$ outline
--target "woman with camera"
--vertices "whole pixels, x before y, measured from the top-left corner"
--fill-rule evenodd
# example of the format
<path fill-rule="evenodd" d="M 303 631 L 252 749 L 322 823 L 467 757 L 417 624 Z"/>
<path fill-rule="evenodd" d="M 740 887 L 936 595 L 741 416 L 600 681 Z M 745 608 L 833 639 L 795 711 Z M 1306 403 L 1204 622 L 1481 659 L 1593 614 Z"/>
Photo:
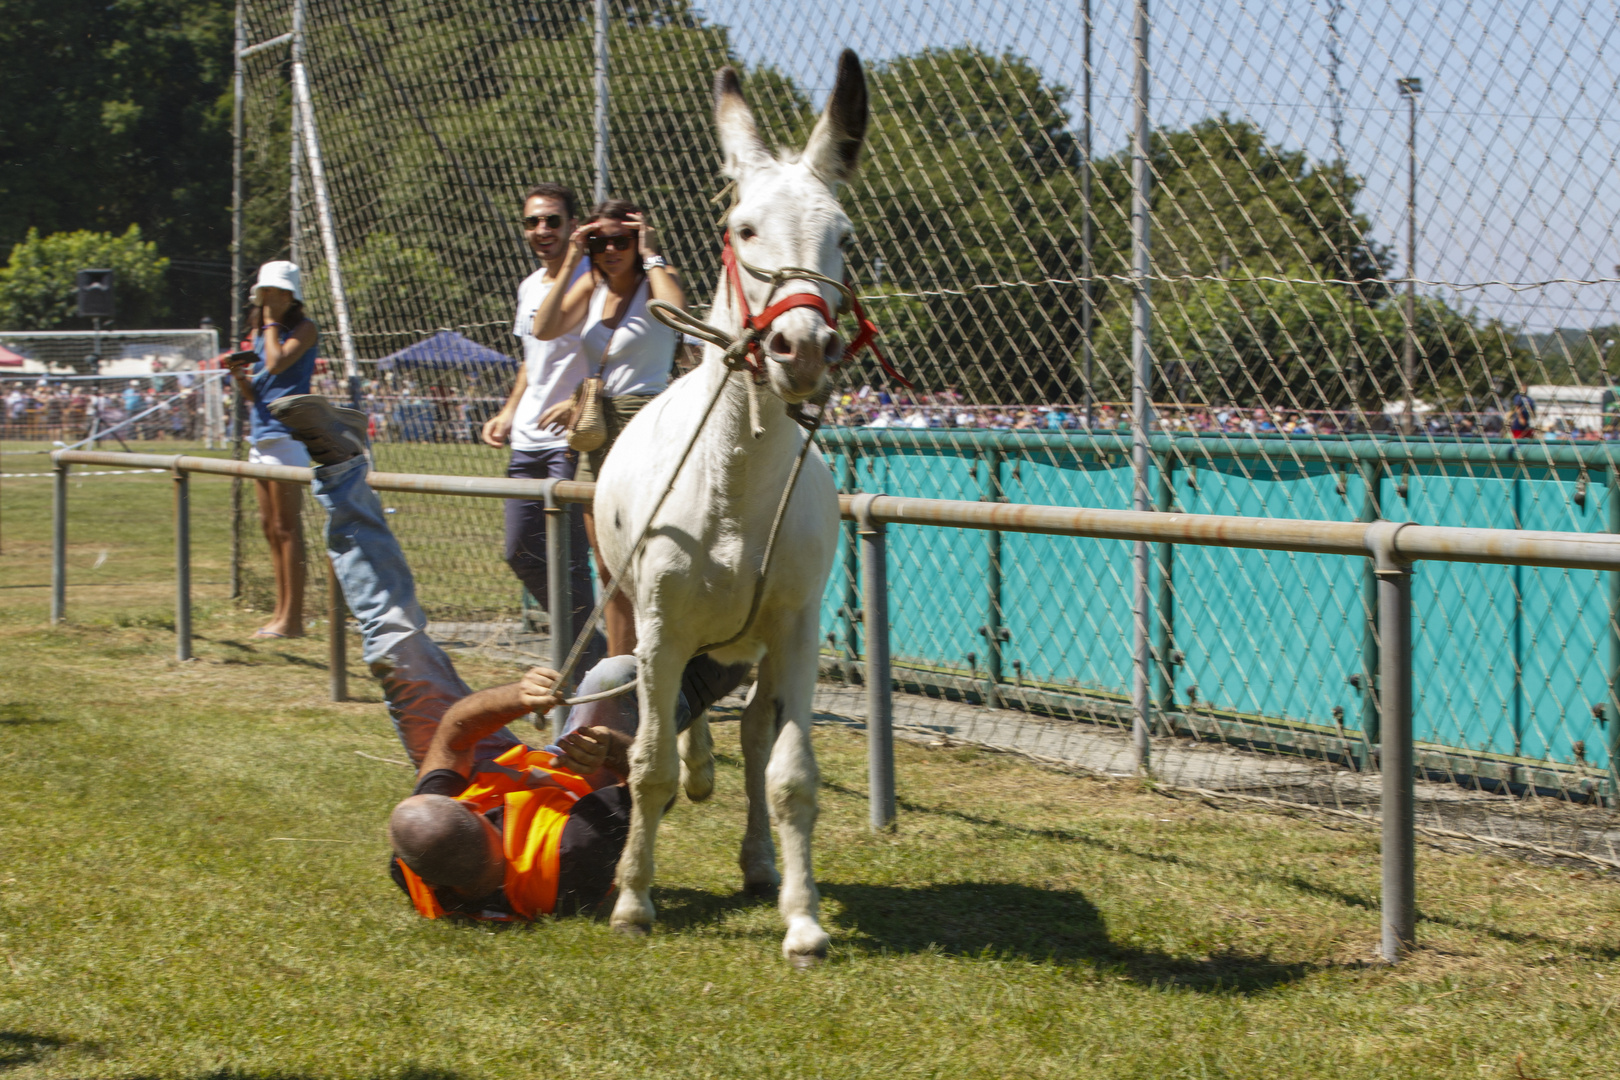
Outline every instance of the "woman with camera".
<path fill-rule="evenodd" d="M 235 387 L 250 405 L 250 463 L 309 467 L 309 453 L 268 410 L 269 403 L 283 396 L 309 394 L 318 352 L 318 327 L 304 312 L 299 267 L 288 261 L 271 261 L 262 266 L 252 294 L 254 306 L 249 321 L 253 333 L 252 350 L 234 353 L 230 360 Z M 303 637 L 303 599 L 305 584 L 305 549 L 301 518 L 301 493 L 298 485 L 258 479 L 256 485 L 261 521 L 269 547 L 276 586 L 276 605 L 270 621 L 252 636 L 259 638 Z"/>
<path fill-rule="evenodd" d="M 600 447 L 581 453 L 575 479 L 593 482 L 615 439 L 628 421 L 668 385 L 680 335 L 650 314 L 647 301 L 655 298 L 685 310 L 686 296 L 676 276 L 661 254 L 656 235 L 641 208 L 625 200 L 611 199 L 596 206 L 590 221 L 574 232 L 560 279 L 571 280 L 574 268 L 588 256 L 592 270 L 566 290 L 552 289 L 534 316 L 534 336 L 550 341 L 578 325 L 588 378 L 581 394 L 599 390 L 606 433 Z M 605 612 L 609 656 L 631 653 L 636 645 L 630 597 L 620 593 Z M 539 419 L 541 427 L 555 423 L 574 428 L 576 398 L 556 404 Z M 586 514 L 586 527 L 605 588 L 611 581 L 596 540 L 593 515 Z M 601 379 L 593 388 L 589 378 Z"/>

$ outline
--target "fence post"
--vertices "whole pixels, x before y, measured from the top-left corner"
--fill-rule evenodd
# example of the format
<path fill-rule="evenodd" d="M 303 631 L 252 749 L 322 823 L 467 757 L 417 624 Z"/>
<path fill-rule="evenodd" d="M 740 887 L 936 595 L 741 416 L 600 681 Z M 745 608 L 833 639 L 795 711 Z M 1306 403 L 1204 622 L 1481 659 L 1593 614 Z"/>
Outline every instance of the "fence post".
<path fill-rule="evenodd" d="M 347 701 L 347 641 L 346 634 L 348 609 L 334 561 L 330 557 L 325 562 L 329 622 L 328 633 L 328 656 L 330 695 L 333 702 Z"/>
<path fill-rule="evenodd" d="M 1002 623 L 1002 533 L 996 529 L 986 532 L 986 622 L 978 630 L 985 640 L 986 676 L 984 700 L 988 707 L 999 708 L 1001 703 L 999 685 L 1002 681 L 1002 643 L 1007 638 Z M 981 501 L 996 503 L 1005 501 L 1000 472 L 1003 458 L 1001 451 L 987 448 L 980 454 L 988 472 L 982 488 Z"/>
<path fill-rule="evenodd" d="M 569 529 L 569 507 L 557 498 L 555 488 L 558 480 L 543 480 L 543 498 L 546 527 L 547 580 L 551 667 L 560 672 L 566 665 L 573 638 L 573 605 L 570 574 L 571 560 Z M 551 736 L 553 741 L 561 737 L 568 711 L 566 706 L 559 706 L 551 712 Z"/>
<path fill-rule="evenodd" d="M 71 466 L 60 462 L 55 468 L 52 528 L 52 578 L 50 612 L 50 625 L 57 626 L 65 617 L 66 561 L 66 508 L 68 492 L 68 474 Z"/>
<path fill-rule="evenodd" d="M 1149 439 L 1152 426 L 1152 382 L 1150 276 L 1151 180 L 1149 94 L 1150 89 L 1148 0 L 1136 0 L 1133 27 L 1134 69 L 1133 83 L 1132 196 L 1131 222 L 1132 240 L 1131 280 L 1133 292 L 1132 315 L 1132 450 L 1134 489 L 1133 508 L 1138 511 L 1150 511 L 1152 502 L 1149 492 Z M 1151 621 L 1149 580 L 1152 546 L 1143 540 L 1134 544 L 1132 738 L 1136 772 L 1151 774 Z"/>
<path fill-rule="evenodd" d="M 190 502 L 189 475 L 176 464 L 172 469 L 174 489 L 176 591 L 175 600 L 176 654 L 178 661 L 192 660 Z"/>
<path fill-rule="evenodd" d="M 1415 762 L 1412 722 L 1411 613 L 1411 565 L 1400 560 L 1395 547 L 1396 536 L 1405 523 L 1381 521 L 1369 528 L 1368 543 L 1374 552 L 1377 579 L 1381 677 L 1379 687 L 1382 844 L 1381 956 L 1393 964 L 1415 943 L 1415 896 L 1414 775 Z"/>
<path fill-rule="evenodd" d="M 892 708 L 892 676 L 890 664 L 885 524 L 871 518 L 870 509 L 876 494 L 862 494 L 856 498 L 853 509 L 861 542 L 865 638 L 865 671 L 869 768 L 869 821 L 874 832 L 893 828 L 896 818 Z"/>
<path fill-rule="evenodd" d="M 1372 766 L 1372 747 L 1380 742 L 1380 729 L 1377 687 L 1379 678 L 1378 583 L 1373 559 L 1364 559 L 1362 579 L 1362 598 L 1363 610 L 1360 685 L 1363 742 L 1360 751 L 1360 767 L 1364 771 Z M 1381 470 L 1378 461 L 1358 459 L 1357 466 L 1363 486 L 1363 493 L 1356 520 L 1369 523 L 1380 518 L 1379 486 L 1381 482 Z"/>
<path fill-rule="evenodd" d="M 1604 705 L 1610 782 L 1609 803 L 1611 808 L 1620 806 L 1620 570 L 1607 573 L 1608 583 L 1609 673 L 1607 700 Z M 1607 498 L 1607 529 L 1612 534 L 1620 534 L 1620 467 L 1610 471 Z"/>
<path fill-rule="evenodd" d="M 1174 650 L 1174 591 L 1173 564 L 1175 544 L 1163 543 L 1155 546 L 1157 580 L 1153 643 L 1155 677 L 1153 695 L 1154 706 L 1158 711 L 1163 735 L 1173 735 L 1169 714 L 1175 705 Z M 1154 509 L 1159 512 L 1171 511 L 1173 503 L 1174 452 L 1159 459 Z"/>
<path fill-rule="evenodd" d="M 860 596 L 859 541 L 855 522 L 842 522 L 844 553 L 844 595 L 839 614 L 844 633 L 842 670 L 845 684 L 853 683 L 853 662 L 862 654 L 857 628 L 860 618 Z M 842 468 L 842 489 L 845 493 L 856 494 L 858 485 L 857 464 L 857 451 L 852 447 L 845 451 Z"/>

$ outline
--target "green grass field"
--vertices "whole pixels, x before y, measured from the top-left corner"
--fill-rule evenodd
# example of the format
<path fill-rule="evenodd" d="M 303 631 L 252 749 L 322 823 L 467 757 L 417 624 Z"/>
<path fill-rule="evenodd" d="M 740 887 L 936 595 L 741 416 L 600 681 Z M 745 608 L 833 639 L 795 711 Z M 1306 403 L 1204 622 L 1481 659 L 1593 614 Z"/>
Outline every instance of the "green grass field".
<path fill-rule="evenodd" d="M 1229 812 L 1124 782 L 1074 777 L 973 748 L 898 747 L 899 829 L 891 836 L 866 831 L 864 739 L 837 726 L 817 728 L 824 780 L 817 866 L 833 948 L 827 964 L 801 974 L 781 962 L 776 911 L 740 896 L 741 779 L 734 723 L 718 723 L 719 789 L 711 804 L 677 806 L 660 839 L 659 926 L 649 940 L 622 939 L 601 922 L 574 920 L 500 930 L 419 920 L 385 875 L 384 817 L 409 786 L 408 770 L 363 756 L 400 757 L 374 687 L 354 672 L 355 703 L 327 702 L 322 640 L 250 642 L 257 618 L 228 604 L 219 585 L 199 586 L 197 661 L 173 661 L 165 477 L 86 478 L 75 492 L 74 587 L 65 628 L 43 625 L 49 481 L 8 481 L 0 491 L 0 1036 L 0 1072 L 9 1077 L 318 1078 L 655 1077 L 1309 1077 L 1613 1077 L 1620 1068 L 1620 882 L 1586 872 L 1420 848 L 1418 952 L 1396 969 L 1379 965 L 1377 837 L 1281 816 Z M 197 483 L 198 580 L 224 581 L 222 499 L 229 486 Z M 513 670 L 471 659 L 462 668 L 474 687 L 512 678 Z"/>

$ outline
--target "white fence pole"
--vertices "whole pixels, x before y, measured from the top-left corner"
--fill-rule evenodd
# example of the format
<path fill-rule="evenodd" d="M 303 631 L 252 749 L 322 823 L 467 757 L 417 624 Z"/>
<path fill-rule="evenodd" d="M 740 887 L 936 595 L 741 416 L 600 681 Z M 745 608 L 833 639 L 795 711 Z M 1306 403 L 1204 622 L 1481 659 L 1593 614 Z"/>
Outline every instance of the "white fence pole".
<path fill-rule="evenodd" d="M 593 194 L 596 203 L 607 199 L 610 192 L 609 169 L 609 25 L 607 0 L 596 0 L 595 8 L 594 74 L 596 99 L 594 120 L 595 138 L 593 164 L 595 177 Z"/>
<path fill-rule="evenodd" d="M 302 17 L 295 24 L 298 36 L 294 38 L 293 81 L 294 112 L 298 117 L 316 201 L 317 222 L 327 267 L 328 281 L 337 322 L 351 405 L 358 408 L 360 399 L 360 379 L 352 326 L 342 276 L 335 228 L 309 86 L 306 66 L 303 59 Z M 301 0 L 295 11 L 302 12 Z"/>

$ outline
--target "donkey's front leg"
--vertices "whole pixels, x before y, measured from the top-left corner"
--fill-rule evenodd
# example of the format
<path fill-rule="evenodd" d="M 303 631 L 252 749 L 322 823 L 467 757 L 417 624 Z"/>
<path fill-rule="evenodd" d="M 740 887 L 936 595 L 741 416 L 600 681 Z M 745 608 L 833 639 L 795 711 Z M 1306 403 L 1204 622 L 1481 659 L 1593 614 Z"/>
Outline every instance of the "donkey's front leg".
<path fill-rule="evenodd" d="M 675 703 L 687 655 L 637 626 L 641 636 L 637 651 L 639 682 L 640 727 L 630 752 L 630 773 L 628 782 L 633 802 L 629 834 L 617 871 L 618 896 L 610 921 L 614 930 L 643 935 L 650 927 L 655 915 L 649 890 L 654 876 L 656 834 L 661 817 L 676 793 L 679 776 L 675 722 Z"/>
<path fill-rule="evenodd" d="M 766 774 L 767 795 L 781 845 L 784 868 L 778 906 L 789 928 L 783 942 L 784 955 L 797 966 L 807 966 L 826 955 L 829 939 L 819 923 L 819 893 L 813 877 L 811 851 L 812 833 L 818 810 L 819 771 L 811 742 L 811 715 L 817 668 L 817 611 L 812 608 L 800 613 L 778 642 L 771 644 L 756 694 L 765 696 L 775 711 L 777 732 Z"/>

